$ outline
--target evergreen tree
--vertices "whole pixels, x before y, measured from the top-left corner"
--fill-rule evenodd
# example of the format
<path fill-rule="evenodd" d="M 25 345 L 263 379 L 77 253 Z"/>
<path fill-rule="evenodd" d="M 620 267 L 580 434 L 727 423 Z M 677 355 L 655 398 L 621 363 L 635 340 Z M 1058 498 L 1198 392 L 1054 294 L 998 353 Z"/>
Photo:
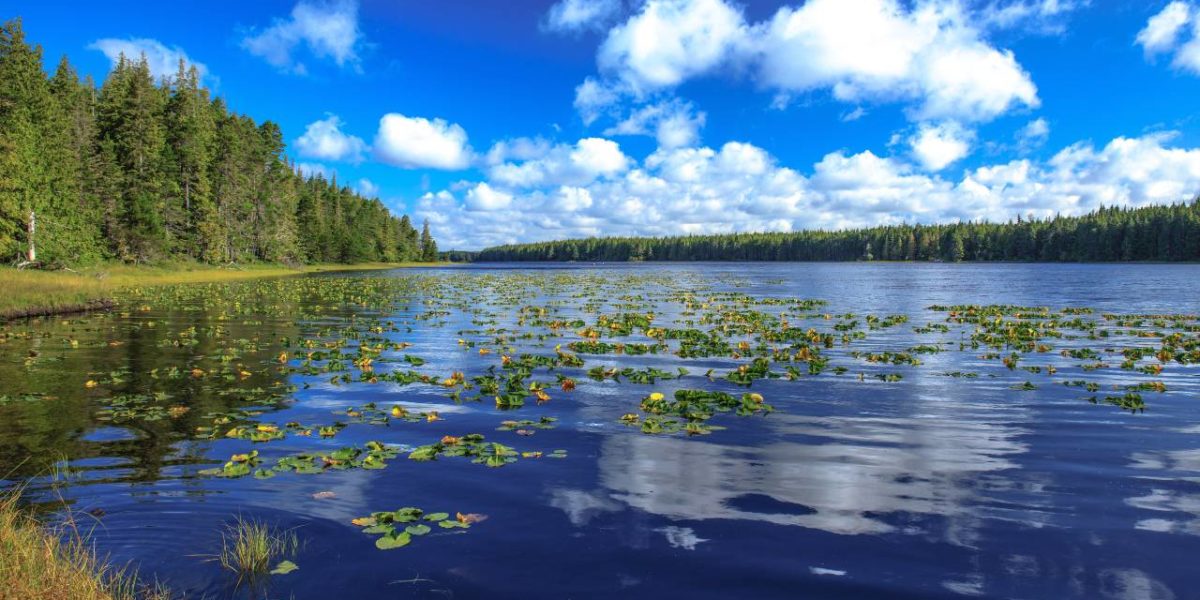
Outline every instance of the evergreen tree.
<path fill-rule="evenodd" d="M 54 191 L 59 187 L 56 159 L 63 155 L 62 136 L 64 129 L 50 93 L 49 83 L 41 66 L 42 48 L 26 44 L 21 20 L 17 19 L 0 26 L 0 255 L 9 258 L 28 251 L 31 242 L 28 231 L 31 219 L 40 212 L 44 224 L 49 222 Z"/>
<path fill-rule="evenodd" d="M 424 262 L 436 262 L 438 258 L 438 252 L 436 243 L 431 234 L 428 219 L 424 223 L 420 240 L 420 260 Z"/>
<path fill-rule="evenodd" d="M 30 215 L 36 215 L 38 259 L 54 263 L 79 263 L 114 257 L 134 262 L 181 256 L 206 262 L 410 260 L 420 258 L 427 247 L 436 255 L 436 245 L 427 231 L 423 242 L 407 216 L 397 218 L 377 200 L 369 200 L 322 178 L 298 174 L 286 158 L 282 132 L 276 124 L 231 113 L 222 99 L 211 99 L 194 67 L 181 62 L 174 76 L 155 83 L 145 58 L 120 57 L 98 91 L 92 81 L 81 81 L 65 56 L 50 79 L 43 70 L 41 49 L 26 42 L 19 18 L 0 25 L 0 261 L 14 260 L 28 252 Z"/>
<path fill-rule="evenodd" d="M 476 261 L 579 260 L 620 261 L 641 257 L 646 260 L 854 261 L 873 258 L 877 250 L 890 260 L 938 260 L 953 262 L 964 260 L 1067 261 L 1200 261 L 1200 198 L 1190 203 L 1136 208 L 1107 207 L 1079 217 L 1056 217 L 1043 220 L 1021 217 L 1010 223 L 968 223 L 937 225 L 898 225 L 835 231 L 813 230 L 784 233 L 748 233 L 647 238 L 597 238 L 499 246 L 470 254 Z"/>

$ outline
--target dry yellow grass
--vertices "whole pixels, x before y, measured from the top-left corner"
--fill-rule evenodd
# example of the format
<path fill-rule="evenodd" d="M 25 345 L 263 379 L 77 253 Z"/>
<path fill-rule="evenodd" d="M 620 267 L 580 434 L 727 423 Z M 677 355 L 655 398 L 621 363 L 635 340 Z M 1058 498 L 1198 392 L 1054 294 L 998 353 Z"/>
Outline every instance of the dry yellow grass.
<path fill-rule="evenodd" d="M 167 600 L 170 594 L 162 587 L 139 585 L 135 574 L 126 568 L 117 567 L 99 557 L 83 536 L 71 526 L 56 530 L 46 528 L 18 506 L 18 495 L 11 493 L 0 495 L 0 600 L 56 599 L 75 600 Z"/>
<path fill-rule="evenodd" d="M 351 265 L 309 265 L 294 267 L 275 265 L 252 265 L 230 268 L 193 264 L 175 264 L 153 267 L 121 265 L 105 265 L 82 270 L 78 272 L 21 270 L 0 266 L 0 318 L 77 310 L 109 297 L 119 289 L 127 287 L 230 281 L 293 275 L 325 271 L 372 270 L 422 266 L 432 266 L 427 263 L 367 263 Z"/>

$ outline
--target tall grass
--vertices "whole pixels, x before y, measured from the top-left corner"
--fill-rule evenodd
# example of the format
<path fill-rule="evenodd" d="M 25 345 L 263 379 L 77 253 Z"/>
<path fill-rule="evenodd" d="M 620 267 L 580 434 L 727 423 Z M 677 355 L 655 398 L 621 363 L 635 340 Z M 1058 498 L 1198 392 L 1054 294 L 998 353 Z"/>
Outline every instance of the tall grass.
<path fill-rule="evenodd" d="M 260 521 L 238 517 L 236 521 L 227 527 L 222 536 L 222 548 L 217 558 L 222 567 L 234 573 L 237 577 L 237 585 L 247 583 L 253 586 L 270 572 L 276 560 L 296 553 L 299 548 L 299 537 L 292 531 L 279 531 Z"/>
<path fill-rule="evenodd" d="M 66 524 L 53 528 L 43 525 L 19 505 L 19 492 L 0 493 L 0 599 L 139 600 L 166 600 L 171 597 L 166 589 L 157 585 L 151 586 L 140 583 L 135 570 L 116 565 L 99 556 L 69 517 Z"/>
<path fill-rule="evenodd" d="M 130 287 L 232 281 L 326 271 L 393 268 L 430 265 L 423 263 L 372 263 L 352 265 L 306 265 L 293 267 L 277 265 L 259 264 L 231 267 L 220 267 L 190 263 L 169 263 L 156 266 L 103 265 L 78 271 L 53 271 L 21 270 L 0 266 L 0 318 L 7 316 L 20 316 L 22 312 L 34 309 L 52 312 L 60 310 L 81 308 L 92 302 L 110 297 L 118 290 Z"/>

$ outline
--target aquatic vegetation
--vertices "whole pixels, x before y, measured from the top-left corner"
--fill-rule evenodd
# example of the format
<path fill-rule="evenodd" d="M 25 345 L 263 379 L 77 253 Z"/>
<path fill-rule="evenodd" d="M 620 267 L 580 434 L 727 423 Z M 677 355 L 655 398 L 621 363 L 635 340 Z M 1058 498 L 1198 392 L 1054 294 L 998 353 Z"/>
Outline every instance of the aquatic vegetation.
<path fill-rule="evenodd" d="M 697 276 L 678 281 L 658 275 L 580 273 L 444 273 L 316 278 L 137 290 L 123 300 L 120 312 L 0 329 L 0 375 L 9 386 L 0 391 L 0 418 L 13 422 L 57 410 L 67 419 L 55 441 L 84 457 L 115 448 L 132 457 L 129 465 L 81 470 L 80 485 L 179 477 L 198 494 L 303 489 L 298 498 L 330 507 L 352 499 L 334 485 L 343 482 L 437 481 L 437 477 L 498 477 L 524 486 L 524 478 L 575 470 L 597 454 L 589 442 L 599 436 L 648 447 L 740 448 L 748 433 L 772 440 L 808 415 L 808 402 L 827 414 L 874 413 L 878 403 L 982 397 L 1006 410 L 1036 411 L 1043 407 L 1133 419 L 1150 408 L 1177 406 L 1197 389 L 1190 378 L 1200 360 L 1200 318 L 1188 315 L 1100 315 L 1082 308 L 992 305 L 937 306 L 903 315 L 846 310 L 833 301 L 760 295 L 756 288 Z M 381 547 L 398 548 L 463 523 L 454 518 L 398 520 L 395 512 L 373 514 L 370 533 Z M 265 573 L 303 578 L 312 567 L 272 558 Z M 811 425 L 812 436 L 843 435 L 832 422 Z M 306 484 L 302 475 L 325 475 L 322 483 Z"/>
<path fill-rule="evenodd" d="M 416 461 L 430 461 L 442 456 L 451 457 L 464 457 L 471 458 L 471 462 L 478 464 L 483 464 L 489 467 L 501 467 L 517 461 L 521 453 L 511 447 L 495 442 L 486 442 L 484 436 L 480 434 L 468 434 L 460 436 L 445 436 L 437 443 L 417 447 L 408 455 L 409 459 Z"/>
<path fill-rule="evenodd" d="M 703 390 L 677 390 L 672 400 L 668 400 L 663 394 L 656 392 L 645 397 L 638 408 L 648 416 L 643 417 L 635 413 L 626 413 L 618 420 L 627 425 L 639 425 L 644 434 L 668 434 L 682 431 L 691 435 L 704 435 L 723 428 L 705 423 L 719 412 L 732 412 L 738 416 L 745 417 L 773 412 L 774 408 L 765 402 L 761 394 L 751 393 L 742 394 L 740 398 L 724 392 Z"/>
<path fill-rule="evenodd" d="M 284 557 L 293 555 L 299 550 L 300 540 L 294 531 L 280 531 L 260 521 L 239 517 L 222 532 L 221 550 L 216 557 L 221 567 L 235 574 L 237 585 L 246 584 L 254 586 L 266 575 L 285 575 L 299 568 L 295 563 L 289 560 L 276 561 Z"/>
<path fill-rule="evenodd" d="M 352 519 L 354 525 L 362 528 L 363 533 L 380 536 L 375 541 L 376 547 L 382 550 L 389 550 L 407 546 L 416 538 L 428 535 L 433 531 L 432 526 L 436 526 L 442 529 L 468 529 L 474 524 L 487 518 L 482 515 L 457 513 L 452 517 L 447 512 L 433 512 L 427 513 L 419 508 L 405 507 L 393 511 L 373 513 L 369 516 Z"/>
<path fill-rule="evenodd" d="M 503 421 L 497 429 L 499 431 L 514 431 L 521 435 L 524 431 L 528 435 L 532 435 L 532 429 L 554 429 L 557 419 L 553 417 L 543 416 L 538 421 L 526 420 L 522 420 L 518 421 L 510 420 Z"/>

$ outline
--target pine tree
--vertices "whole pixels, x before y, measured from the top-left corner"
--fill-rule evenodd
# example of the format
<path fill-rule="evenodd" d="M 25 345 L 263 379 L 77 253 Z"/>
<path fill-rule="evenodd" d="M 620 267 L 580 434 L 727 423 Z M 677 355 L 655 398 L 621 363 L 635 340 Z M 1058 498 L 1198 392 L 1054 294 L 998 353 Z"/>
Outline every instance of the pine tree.
<path fill-rule="evenodd" d="M 219 225 L 215 222 L 216 212 L 213 205 L 212 192 L 208 169 L 212 161 L 216 127 L 206 91 L 200 87 L 198 71 L 194 65 L 188 67 L 181 58 L 173 84 L 172 94 L 166 108 L 168 186 L 168 212 L 172 217 L 167 226 L 171 232 L 175 250 L 198 259 L 209 259 L 214 237 L 218 235 Z"/>
<path fill-rule="evenodd" d="M 420 239 L 420 260 L 423 262 L 436 262 L 438 259 L 438 252 L 436 243 L 431 234 L 428 219 L 424 223 Z"/>
<path fill-rule="evenodd" d="M 155 86 L 145 56 L 133 64 L 122 56 L 106 81 L 98 111 L 101 140 L 109 146 L 119 171 L 116 175 L 121 189 L 116 212 L 118 254 L 124 259 L 137 262 L 156 259 L 168 249 L 163 217 L 165 206 L 162 200 L 163 161 L 166 138 L 162 122 L 161 94 Z"/>
<path fill-rule="evenodd" d="M 54 142 L 61 140 L 61 127 L 50 92 L 49 83 L 41 66 L 42 48 L 26 44 L 21 19 L 15 19 L 0 26 L 0 255 L 10 257 L 22 252 L 28 252 L 33 240 L 29 239 L 30 221 L 41 212 L 43 224 L 47 222 L 56 184 L 54 159 L 59 157 L 63 148 Z"/>

